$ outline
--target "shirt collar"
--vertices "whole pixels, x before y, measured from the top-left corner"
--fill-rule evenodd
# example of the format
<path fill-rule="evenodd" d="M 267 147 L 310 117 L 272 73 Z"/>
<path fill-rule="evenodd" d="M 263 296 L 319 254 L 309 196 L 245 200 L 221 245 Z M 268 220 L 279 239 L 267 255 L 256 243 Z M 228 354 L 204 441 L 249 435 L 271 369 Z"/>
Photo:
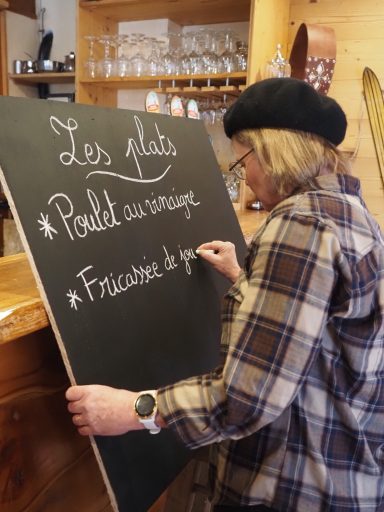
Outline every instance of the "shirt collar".
<path fill-rule="evenodd" d="M 328 174 L 312 178 L 307 181 L 305 185 L 296 190 L 294 194 L 296 194 L 308 191 L 322 190 L 329 191 L 357 196 L 361 199 L 361 188 L 359 179 L 353 176 L 344 174 Z"/>

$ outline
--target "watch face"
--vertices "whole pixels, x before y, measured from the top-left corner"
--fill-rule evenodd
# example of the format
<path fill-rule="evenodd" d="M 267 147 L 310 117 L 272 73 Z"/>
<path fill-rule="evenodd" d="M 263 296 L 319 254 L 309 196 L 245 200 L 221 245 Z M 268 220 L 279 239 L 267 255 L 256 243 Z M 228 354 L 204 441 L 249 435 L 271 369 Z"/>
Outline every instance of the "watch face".
<path fill-rule="evenodd" d="M 150 394 L 144 394 L 139 396 L 137 400 L 136 399 L 135 407 L 137 414 L 141 417 L 148 417 L 152 415 L 154 411 L 156 404 L 155 398 Z"/>

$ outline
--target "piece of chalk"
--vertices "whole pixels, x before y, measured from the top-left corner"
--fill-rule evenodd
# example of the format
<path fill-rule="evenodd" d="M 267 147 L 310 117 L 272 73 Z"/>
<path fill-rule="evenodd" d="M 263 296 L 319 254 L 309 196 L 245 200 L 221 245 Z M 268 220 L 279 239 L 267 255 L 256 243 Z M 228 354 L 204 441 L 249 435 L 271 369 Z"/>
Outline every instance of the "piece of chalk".
<path fill-rule="evenodd" d="M 204 252 L 207 253 L 218 254 L 219 251 L 218 250 L 206 249 L 198 249 L 195 251 L 198 256 L 199 254 Z"/>

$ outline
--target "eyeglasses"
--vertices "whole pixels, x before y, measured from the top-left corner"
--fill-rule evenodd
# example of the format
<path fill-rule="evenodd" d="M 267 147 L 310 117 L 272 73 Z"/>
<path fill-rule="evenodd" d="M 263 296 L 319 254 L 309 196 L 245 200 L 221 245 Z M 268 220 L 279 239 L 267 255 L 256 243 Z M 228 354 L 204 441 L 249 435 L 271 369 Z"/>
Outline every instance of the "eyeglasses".
<path fill-rule="evenodd" d="M 233 171 L 239 179 L 244 180 L 246 179 L 243 160 L 254 151 L 253 148 L 247 152 L 239 159 L 235 162 L 229 164 L 228 172 L 232 172 Z"/>

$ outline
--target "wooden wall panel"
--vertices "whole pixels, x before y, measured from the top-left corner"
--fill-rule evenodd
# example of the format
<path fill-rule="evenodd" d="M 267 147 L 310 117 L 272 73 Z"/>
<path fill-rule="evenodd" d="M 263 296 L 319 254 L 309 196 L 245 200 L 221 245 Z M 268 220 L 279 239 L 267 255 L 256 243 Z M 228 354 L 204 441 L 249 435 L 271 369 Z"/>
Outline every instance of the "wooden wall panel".
<path fill-rule="evenodd" d="M 384 2 L 380 0 L 320 0 L 290 0 L 290 7 L 288 42 L 289 52 L 301 22 L 321 24 L 332 27 L 335 31 L 337 43 L 337 52 L 335 72 L 329 95 L 337 100 L 346 112 L 348 120 L 347 136 L 341 147 L 352 152 L 359 148 L 353 166 L 353 171 L 362 181 L 363 196 L 369 208 L 384 229 L 384 192 L 379 173 L 367 112 L 363 98 L 362 76 L 364 67 L 370 67 L 377 75 L 383 88 L 384 86 L 384 59 L 383 55 L 384 37 Z"/>
<path fill-rule="evenodd" d="M 252 83 L 264 77 L 266 64 L 274 55 L 276 51 L 276 46 L 279 42 L 282 46 L 282 52 L 286 55 L 288 35 L 289 0 L 253 0 L 251 4 L 251 17 L 249 43 L 249 55 L 248 84 Z"/>
<path fill-rule="evenodd" d="M 252 0 L 251 5 L 248 64 L 247 81 L 248 85 L 265 78 L 266 64 L 275 55 L 277 43 L 281 44 L 283 54 L 287 56 L 288 44 L 289 10 L 290 6 L 289 0 Z M 255 198 L 255 196 L 249 187 L 243 182 L 240 188 L 240 197 L 239 206 L 241 210 L 245 210 L 247 202 L 252 202 Z"/>
<path fill-rule="evenodd" d="M 98 15 L 80 7 L 78 2 L 76 14 L 77 22 L 76 41 L 77 39 L 76 58 L 77 62 L 85 62 L 89 55 L 88 44 L 84 36 L 88 35 L 107 34 L 113 34 L 118 32 L 118 27 L 117 22 Z M 106 106 L 113 107 L 117 107 L 117 90 L 112 88 L 92 87 L 80 82 L 86 75 L 84 66 L 78 66 L 75 79 L 75 94 L 76 102 L 80 103 Z M 102 53 L 101 45 L 96 44 L 94 48 L 95 59 L 102 58 Z"/>

